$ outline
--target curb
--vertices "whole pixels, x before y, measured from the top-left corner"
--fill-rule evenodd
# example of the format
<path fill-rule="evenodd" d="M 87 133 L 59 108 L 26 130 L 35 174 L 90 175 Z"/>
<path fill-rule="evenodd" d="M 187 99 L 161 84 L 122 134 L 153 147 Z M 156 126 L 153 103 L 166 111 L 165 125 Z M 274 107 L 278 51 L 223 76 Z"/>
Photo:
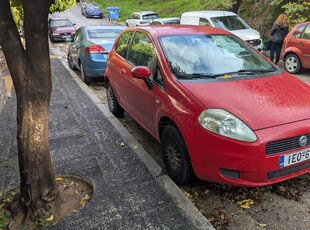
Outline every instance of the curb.
<path fill-rule="evenodd" d="M 212 230 L 216 230 L 210 223 L 194 205 L 184 194 L 178 186 L 166 175 L 162 175 L 162 169 L 157 163 L 144 149 L 127 130 L 116 117 L 110 113 L 107 105 L 102 103 L 98 97 L 91 90 L 75 73 L 74 71 L 70 69 L 66 61 L 60 60 L 63 65 L 69 72 L 71 76 L 78 85 L 91 99 L 98 107 L 103 114 L 111 123 L 119 133 L 124 139 L 124 140 L 132 149 L 142 161 L 150 172 L 154 175 L 158 181 L 163 187 L 168 194 L 175 200 L 177 207 L 181 209 L 186 216 L 194 225 L 197 229 Z"/>

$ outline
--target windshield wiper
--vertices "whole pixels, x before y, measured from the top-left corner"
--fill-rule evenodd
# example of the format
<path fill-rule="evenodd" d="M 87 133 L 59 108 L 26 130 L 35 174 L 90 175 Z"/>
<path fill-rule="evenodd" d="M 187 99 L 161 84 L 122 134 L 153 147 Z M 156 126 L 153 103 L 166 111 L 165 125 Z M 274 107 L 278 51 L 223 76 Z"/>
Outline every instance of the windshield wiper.
<path fill-rule="evenodd" d="M 262 73 L 266 73 L 273 72 L 277 69 L 240 69 L 240 70 L 233 72 L 225 73 L 229 75 L 232 74 L 238 74 L 249 75 L 253 75 Z"/>
<path fill-rule="evenodd" d="M 200 73 L 196 73 L 188 74 L 182 73 L 180 74 L 176 74 L 178 78 L 183 79 L 196 79 L 211 78 L 215 78 L 219 76 L 222 76 L 222 74 L 218 75 L 214 74 Z"/>

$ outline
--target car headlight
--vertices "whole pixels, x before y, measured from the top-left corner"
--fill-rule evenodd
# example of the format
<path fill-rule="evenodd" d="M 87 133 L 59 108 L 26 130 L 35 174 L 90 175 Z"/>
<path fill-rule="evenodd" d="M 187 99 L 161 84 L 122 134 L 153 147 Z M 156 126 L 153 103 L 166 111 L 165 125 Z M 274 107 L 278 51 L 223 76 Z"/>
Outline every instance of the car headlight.
<path fill-rule="evenodd" d="M 198 119 L 201 126 L 206 129 L 210 131 L 218 134 L 224 136 L 234 139 L 247 142 L 256 142 L 257 138 L 254 132 L 243 122 L 235 116 L 227 111 L 222 109 L 207 109 L 200 114 Z"/>

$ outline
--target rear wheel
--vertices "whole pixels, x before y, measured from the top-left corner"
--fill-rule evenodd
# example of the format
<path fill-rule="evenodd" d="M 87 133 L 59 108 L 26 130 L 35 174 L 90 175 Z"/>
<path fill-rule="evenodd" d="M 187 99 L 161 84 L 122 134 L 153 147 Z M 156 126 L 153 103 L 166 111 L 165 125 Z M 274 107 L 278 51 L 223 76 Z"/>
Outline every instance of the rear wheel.
<path fill-rule="evenodd" d="M 302 68 L 300 60 L 297 55 L 293 54 L 288 54 L 285 58 L 284 62 L 285 70 L 290 73 L 295 74 L 300 72 Z"/>
<path fill-rule="evenodd" d="M 178 184 L 187 184 L 193 181 L 194 177 L 194 173 L 191 164 L 188 154 L 186 146 L 181 135 L 176 127 L 169 125 L 164 129 L 161 141 L 163 154 L 164 162 L 168 171 L 168 173 L 172 180 Z"/>
<path fill-rule="evenodd" d="M 125 111 L 124 110 L 119 104 L 116 98 L 111 85 L 108 81 L 107 83 L 107 88 L 106 92 L 107 96 L 107 100 L 108 106 L 110 111 L 114 116 L 119 117 L 123 116 Z"/>
<path fill-rule="evenodd" d="M 87 76 L 87 75 L 84 70 L 82 63 L 80 66 L 81 76 L 81 78 L 84 83 L 88 85 L 89 84 L 92 82 L 91 78 Z"/>

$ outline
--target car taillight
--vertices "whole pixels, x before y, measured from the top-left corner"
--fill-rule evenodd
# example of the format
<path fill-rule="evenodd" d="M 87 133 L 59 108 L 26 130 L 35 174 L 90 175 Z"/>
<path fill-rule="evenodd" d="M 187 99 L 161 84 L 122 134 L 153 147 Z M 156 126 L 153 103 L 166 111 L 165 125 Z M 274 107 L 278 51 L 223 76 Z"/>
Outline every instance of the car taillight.
<path fill-rule="evenodd" d="M 145 22 L 141 21 L 140 24 L 147 24 L 149 22 Z"/>
<path fill-rule="evenodd" d="M 91 53 L 91 54 L 95 53 L 99 53 L 103 54 L 106 53 L 106 54 L 108 53 L 104 48 L 99 45 L 91 45 L 86 48 L 86 53 Z"/>

